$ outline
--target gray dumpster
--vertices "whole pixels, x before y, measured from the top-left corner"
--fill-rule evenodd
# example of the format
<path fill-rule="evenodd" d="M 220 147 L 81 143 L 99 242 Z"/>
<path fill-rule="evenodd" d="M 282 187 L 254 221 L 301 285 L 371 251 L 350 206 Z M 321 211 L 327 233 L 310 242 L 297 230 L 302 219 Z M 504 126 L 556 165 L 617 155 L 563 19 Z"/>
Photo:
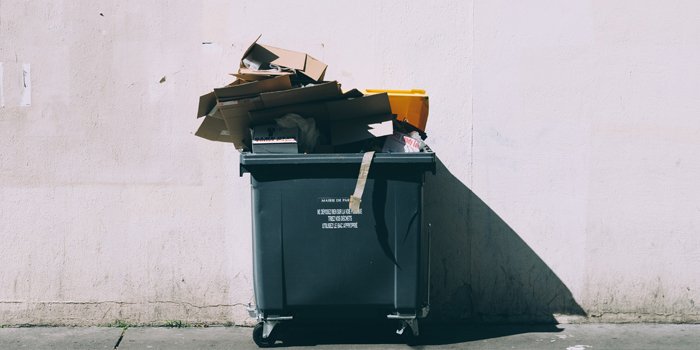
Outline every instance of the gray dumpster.
<path fill-rule="evenodd" d="M 377 153 L 372 161 L 359 213 L 352 213 L 349 207 L 349 197 L 355 187 L 363 154 L 264 154 L 242 153 L 240 159 L 241 174 L 250 173 L 252 192 L 253 245 L 255 305 L 250 311 L 260 322 L 253 332 L 255 343 L 262 347 L 274 345 L 277 338 L 275 328 L 278 324 L 294 320 L 352 317 L 380 317 L 398 320 L 399 334 L 409 327 L 411 336 L 418 336 L 418 319 L 427 316 L 429 304 L 429 231 L 423 217 L 423 187 L 425 172 L 435 172 L 435 155 L 431 152 L 415 153 Z"/>

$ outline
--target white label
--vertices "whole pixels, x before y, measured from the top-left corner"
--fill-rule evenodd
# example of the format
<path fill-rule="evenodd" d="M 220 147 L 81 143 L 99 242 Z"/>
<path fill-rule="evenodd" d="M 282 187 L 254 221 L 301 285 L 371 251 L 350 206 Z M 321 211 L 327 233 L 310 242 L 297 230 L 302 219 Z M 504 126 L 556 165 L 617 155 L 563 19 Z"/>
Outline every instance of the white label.
<path fill-rule="evenodd" d="M 361 208 L 358 214 L 353 214 L 349 208 L 349 198 L 322 197 L 318 199 L 320 207 L 316 211 L 316 215 L 321 218 L 321 229 L 358 229 L 357 215 L 362 215 L 362 210 Z"/>

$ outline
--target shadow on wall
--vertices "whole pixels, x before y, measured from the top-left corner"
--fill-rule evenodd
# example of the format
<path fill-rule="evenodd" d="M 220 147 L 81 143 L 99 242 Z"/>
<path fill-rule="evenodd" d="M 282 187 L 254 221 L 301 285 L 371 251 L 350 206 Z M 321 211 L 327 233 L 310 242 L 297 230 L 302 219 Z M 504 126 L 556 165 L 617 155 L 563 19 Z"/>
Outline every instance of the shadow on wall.
<path fill-rule="evenodd" d="M 576 315 L 586 316 L 585 311 L 576 303 L 569 290 L 556 275 L 518 235 L 515 231 L 446 168 L 438 158 L 436 176 L 427 175 L 424 190 L 424 210 L 426 222 L 431 223 L 432 240 L 431 263 L 431 312 L 429 320 L 465 320 L 477 322 L 520 322 L 557 323 L 553 314 Z"/>

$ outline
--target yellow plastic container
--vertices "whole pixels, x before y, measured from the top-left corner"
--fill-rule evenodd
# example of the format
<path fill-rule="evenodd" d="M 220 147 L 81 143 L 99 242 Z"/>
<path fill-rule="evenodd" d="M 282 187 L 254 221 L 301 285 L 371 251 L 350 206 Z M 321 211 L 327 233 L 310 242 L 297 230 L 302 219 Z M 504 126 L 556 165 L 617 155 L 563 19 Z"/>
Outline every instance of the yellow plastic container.
<path fill-rule="evenodd" d="M 420 89 L 402 90 L 368 89 L 364 91 L 367 94 L 387 93 L 391 107 L 392 113 L 397 115 L 397 119 L 401 121 L 405 121 L 419 129 L 425 132 L 429 111 L 429 98 L 425 91 Z"/>

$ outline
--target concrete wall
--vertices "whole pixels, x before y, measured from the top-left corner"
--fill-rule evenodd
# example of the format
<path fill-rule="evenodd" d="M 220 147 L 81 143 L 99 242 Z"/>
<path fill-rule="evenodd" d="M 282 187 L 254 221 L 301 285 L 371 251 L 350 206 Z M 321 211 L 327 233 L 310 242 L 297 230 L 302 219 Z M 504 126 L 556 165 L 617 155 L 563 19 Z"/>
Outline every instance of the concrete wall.
<path fill-rule="evenodd" d="M 237 176 L 237 153 L 230 147 L 194 137 L 197 96 L 228 82 L 244 49 L 261 32 L 267 44 L 307 51 L 330 65 L 327 76 L 349 87 L 423 87 L 431 94 L 429 142 L 441 160 L 438 174 L 426 183 L 426 216 L 433 224 L 433 317 L 485 320 L 700 321 L 700 123 L 700 4 L 694 1 L 562 1 L 323 2 L 265 5 L 256 2 L 144 1 L 0 1 L 0 324 L 107 324 L 119 320 L 132 323 L 161 323 L 171 320 L 211 323 L 250 322 L 242 305 L 252 302 L 249 178 Z"/>

